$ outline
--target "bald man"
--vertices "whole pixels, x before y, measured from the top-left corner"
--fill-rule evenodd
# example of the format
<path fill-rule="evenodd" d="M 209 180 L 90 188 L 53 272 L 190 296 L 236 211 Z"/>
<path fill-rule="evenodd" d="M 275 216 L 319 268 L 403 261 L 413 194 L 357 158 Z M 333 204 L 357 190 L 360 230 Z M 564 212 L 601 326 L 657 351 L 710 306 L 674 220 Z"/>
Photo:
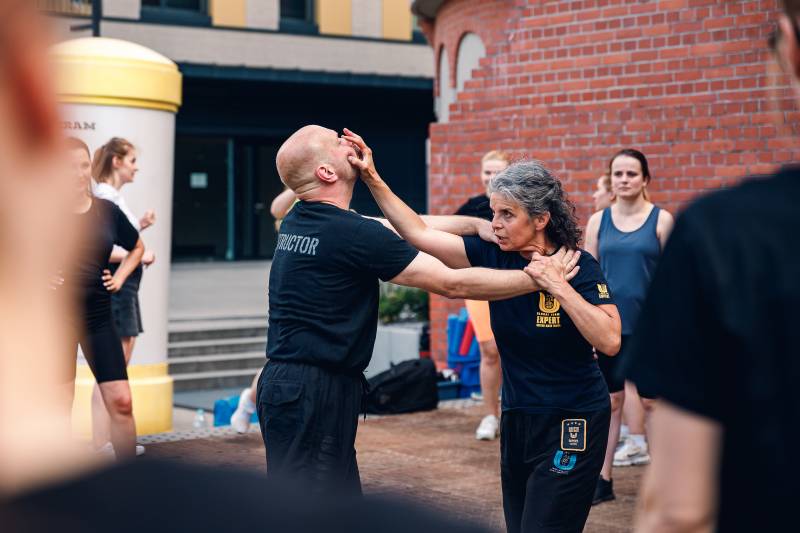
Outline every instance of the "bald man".
<path fill-rule="evenodd" d="M 422 289 L 453 298 L 504 299 L 538 290 L 536 284 L 522 271 L 501 271 L 478 268 L 453 270 L 429 255 L 420 253 L 380 223 L 348 210 L 359 172 L 351 162 L 361 161 L 363 155 L 355 146 L 330 129 L 312 125 L 299 129 L 281 146 L 276 159 L 279 176 L 300 199 L 281 224 L 269 279 L 269 305 L 268 358 L 258 386 L 257 409 L 266 449 L 269 474 L 283 473 L 313 481 L 315 489 L 328 490 L 333 486 L 359 493 L 361 489 L 354 445 L 365 385 L 363 373 L 370 360 L 376 335 L 379 279 Z M 434 217 L 435 228 L 459 234 L 491 234 L 490 224 L 486 220 L 455 217 Z M 552 261 L 569 272 L 575 264 L 573 254 L 562 251 Z"/>

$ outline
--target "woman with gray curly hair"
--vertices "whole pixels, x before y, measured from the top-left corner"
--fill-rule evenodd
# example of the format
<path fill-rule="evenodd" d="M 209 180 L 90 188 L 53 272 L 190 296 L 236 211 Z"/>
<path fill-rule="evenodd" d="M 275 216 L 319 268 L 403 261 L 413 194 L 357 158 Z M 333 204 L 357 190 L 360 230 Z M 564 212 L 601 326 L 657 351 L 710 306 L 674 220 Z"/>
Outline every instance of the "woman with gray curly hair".
<path fill-rule="evenodd" d="M 461 237 L 433 230 L 394 194 L 374 170 L 371 151 L 356 134 L 343 137 L 359 147 L 364 157 L 350 159 L 391 224 L 408 242 L 454 268 L 477 266 L 501 269 L 524 269 L 543 290 L 522 296 L 490 302 L 491 321 L 502 363 L 501 474 L 504 511 L 508 531 L 581 531 L 586 521 L 605 452 L 610 418 L 609 392 L 593 355 L 593 345 L 607 354 L 616 354 L 620 343 L 620 318 L 598 263 L 589 253 L 581 253 L 578 274 L 568 282 L 563 269 L 549 257 L 560 247 L 577 248 L 581 233 L 572 206 L 559 181 L 539 162 L 514 163 L 494 178 L 489 187 L 495 243 L 475 237 Z"/>

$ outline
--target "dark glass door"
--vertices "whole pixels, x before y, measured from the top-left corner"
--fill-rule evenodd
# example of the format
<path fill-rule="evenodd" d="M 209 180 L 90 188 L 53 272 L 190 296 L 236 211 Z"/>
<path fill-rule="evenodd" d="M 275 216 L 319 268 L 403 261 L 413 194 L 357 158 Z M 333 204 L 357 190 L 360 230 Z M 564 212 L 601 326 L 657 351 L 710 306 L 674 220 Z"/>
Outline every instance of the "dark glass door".
<path fill-rule="evenodd" d="M 178 136 L 176 140 L 173 209 L 172 257 L 177 260 L 225 259 L 227 247 L 228 177 L 228 161 L 229 140 L 224 138 L 207 138 Z"/>
<path fill-rule="evenodd" d="M 272 257 L 276 241 L 275 221 L 270 212 L 271 201 L 284 189 L 275 167 L 275 157 L 281 141 L 276 139 L 262 138 L 238 139 L 236 143 L 236 211 L 235 222 L 238 229 L 235 233 L 237 238 L 235 253 L 237 259 L 263 259 Z"/>

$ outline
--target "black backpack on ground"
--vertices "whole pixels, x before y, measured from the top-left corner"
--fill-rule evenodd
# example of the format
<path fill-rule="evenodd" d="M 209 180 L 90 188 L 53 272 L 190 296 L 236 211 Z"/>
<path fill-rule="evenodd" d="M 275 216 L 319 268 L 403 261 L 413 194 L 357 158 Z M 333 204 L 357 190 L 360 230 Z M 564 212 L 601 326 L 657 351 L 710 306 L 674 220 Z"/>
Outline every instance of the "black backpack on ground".
<path fill-rule="evenodd" d="M 438 402 L 437 376 L 434 363 L 429 359 L 415 359 L 402 362 L 368 380 L 370 389 L 366 399 L 366 412 L 370 414 L 395 414 L 408 413 L 436 409 Z"/>

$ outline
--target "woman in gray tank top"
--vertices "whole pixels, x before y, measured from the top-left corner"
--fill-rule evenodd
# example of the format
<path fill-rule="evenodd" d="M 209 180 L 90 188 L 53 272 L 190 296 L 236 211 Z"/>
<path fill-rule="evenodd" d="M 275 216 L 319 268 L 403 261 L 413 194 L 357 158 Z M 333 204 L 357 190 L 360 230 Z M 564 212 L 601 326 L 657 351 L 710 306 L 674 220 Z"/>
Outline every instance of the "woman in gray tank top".
<path fill-rule="evenodd" d="M 614 155 L 608 164 L 612 190 L 616 197 L 616 203 L 593 214 L 587 224 L 585 248 L 598 260 L 619 308 L 622 322 L 622 357 L 626 341 L 633 331 L 659 257 L 673 224 L 673 215 L 649 202 L 647 190 L 651 177 L 647 160 L 639 150 L 624 149 Z M 642 419 L 648 416 L 653 400 L 643 393 L 640 403 L 634 388 L 629 390 L 628 401 L 625 402 L 625 382 L 616 374 L 617 359 L 598 353 L 598 362 L 605 377 L 611 397 L 612 413 L 606 457 L 595 495 L 594 504 L 614 499 L 612 481 L 612 467 L 648 463 L 649 458 Z M 620 433 L 623 403 L 631 430 L 631 434 L 620 449 L 615 452 Z"/>

